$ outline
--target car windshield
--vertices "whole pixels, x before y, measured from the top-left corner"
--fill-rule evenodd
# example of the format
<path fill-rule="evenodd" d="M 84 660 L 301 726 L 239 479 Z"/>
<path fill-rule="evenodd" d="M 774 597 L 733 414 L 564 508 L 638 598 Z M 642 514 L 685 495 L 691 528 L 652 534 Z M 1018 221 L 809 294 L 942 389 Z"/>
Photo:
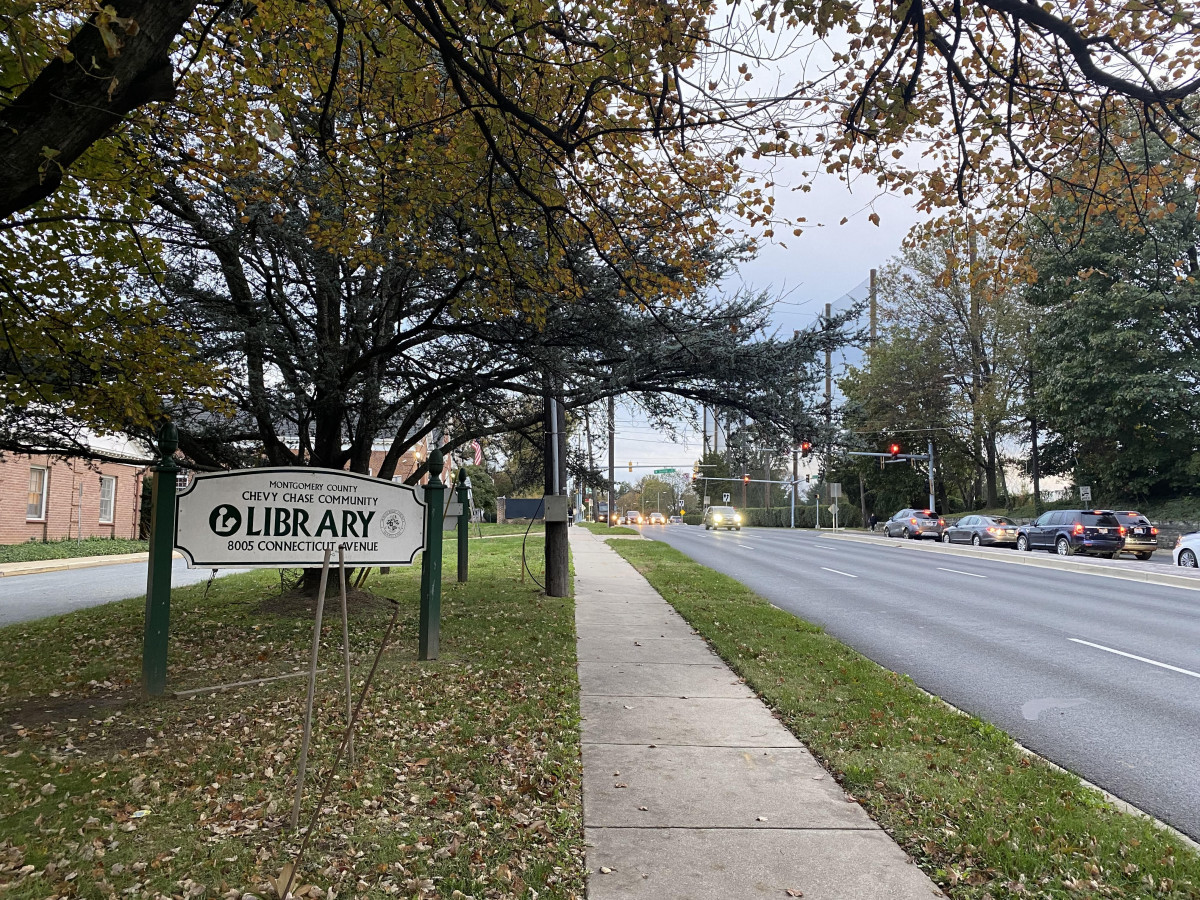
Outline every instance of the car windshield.
<path fill-rule="evenodd" d="M 1007 517 L 1001 516 L 997 516 L 993 517 L 990 517 L 990 521 L 995 524 L 1002 525 L 1016 525 L 1017 523 L 1013 520 Z"/>
<path fill-rule="evenodd" d="M 717 507 L 711 507 L 710 510 L 713 515 L 731 516 L 735 515 L 735 511 L 734 507 L 721 506 Z"/>
<path fill-rule="evenodd" d="M 1086 526 L 1115 527 L 1119 526 L 1120 524 L 1116 516 L 1110 513 L 1085 512 L 1081 514 L 1082 524 Z"/>
<path fill-rule="evenodd" d="M 915 511 L 914 516 L 918 518 L 933 519 L 937 519 L 937 516 L 928 511 Z"/>

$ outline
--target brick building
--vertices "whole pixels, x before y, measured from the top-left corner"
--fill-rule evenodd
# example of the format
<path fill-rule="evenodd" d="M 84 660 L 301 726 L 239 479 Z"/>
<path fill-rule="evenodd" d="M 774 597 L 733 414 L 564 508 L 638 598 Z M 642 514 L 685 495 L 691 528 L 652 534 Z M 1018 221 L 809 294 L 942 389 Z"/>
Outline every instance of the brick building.
<path fill-rule="evenodd" d="M 151 456 L 144 447 L 123 439 L 95 438 L 89 443 L 107 459 L 65 459 L 51 455 L 6 453 L 0 456 L 0 544 L 63 539 L 69 537 L 105 537 L 136 538 L 140 536 L 142 487 Z"/>

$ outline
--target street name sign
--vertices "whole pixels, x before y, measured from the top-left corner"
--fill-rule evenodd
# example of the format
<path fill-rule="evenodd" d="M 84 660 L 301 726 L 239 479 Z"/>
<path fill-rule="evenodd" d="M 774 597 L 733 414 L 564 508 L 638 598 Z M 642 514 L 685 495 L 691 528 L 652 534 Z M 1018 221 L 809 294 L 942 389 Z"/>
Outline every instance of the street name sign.
<path fill-rule="evenodd" d="M 348 566 L 408 566 L 425 546 L 425 503 L 414 487 L 339 470 L 291 467 L 275 467 L 196 475 L 188 489 L 177 496 L 174 545 L 185 557 L 190 567 L 225 567 L 280 568 L 323 565 L 326 551 L 343 547 Z"/>
<path fill-rule="evenodd" d="M 660 468 L 654 470 L 654 474 L 674 474 L 677 470 L 674 468 Z"/>

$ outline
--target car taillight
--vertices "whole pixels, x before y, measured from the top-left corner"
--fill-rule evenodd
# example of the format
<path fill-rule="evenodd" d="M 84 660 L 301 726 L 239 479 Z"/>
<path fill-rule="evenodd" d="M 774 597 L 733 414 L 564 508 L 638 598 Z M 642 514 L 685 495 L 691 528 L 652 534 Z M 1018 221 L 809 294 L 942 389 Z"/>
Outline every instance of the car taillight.
<path fill-rule="evenodd" d="M 939 518 L 938 521 L 938 525 L 940 526 L 944 526 L 945 524 L 944 519 Z"/>
<path fill-rule="evenodd" d="M 1083 524 L 1076 522 L 1072 530 L 1072 534 L 1078 535 L 1083 534 L 1085 530 Z"/>
<path fill-rule="evenodd" d="M 1157 535 L 1159 530 L 1155 527 L 1151 527 L 1150 533 L 1153 535 Z"/>
<path fill-rule="evenodd" d="M 986 528 L 986 531 L 991 534 L 995 533 L 997 529 L 993 527 L 990 526 Z"/>
<path fill-rule="evenodd" d="M 917 525 L 917 521 L 916 518 L 911 518 L 910 520 L 911 524 Z"/>
<path fill-rule="evenodd" d="M 1123 526 L 1119 526 L 1119 534 L 1123 536 L 1126 532 L 1126 528 L 1122 525 Z"/>

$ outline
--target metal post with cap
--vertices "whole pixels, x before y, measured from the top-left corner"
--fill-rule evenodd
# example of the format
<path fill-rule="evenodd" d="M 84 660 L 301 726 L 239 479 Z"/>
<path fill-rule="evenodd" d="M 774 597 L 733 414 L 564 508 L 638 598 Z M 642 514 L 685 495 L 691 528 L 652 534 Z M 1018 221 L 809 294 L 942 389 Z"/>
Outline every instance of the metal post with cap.
<path fill-rule="evenodd" d="M 178 430 L 173 423 L 167 422 L 160 429 L 158 435 L 159 460 L 152 470 L 151 516 L 143 652 L 143 682 L 148 695 L 154 697 L 163 695 L 166 685 L 170 605 L 178 468 L 173 456 L 178 447 Z"/>
<path fill-rule="evenodd" d="M 440 631 L 440 600 L 442 569 L 442 548 L 444 505 L 444 486 L 440 480 L 445 458 L 440 449 L 435 448 L 429 455 L 427 467 L 430 481 L 425 485 L 426 517 L 426 543 L 422 558 L 420 600 L 418 660 L 437 660 L 439 653 Z"/>
<path fill-rule="evenodd" d="M 457 499 L 461 506 L 458 524 L 457 565 L 457 582 L 466 583 L 468 579 L 470 507 L 470 480 L 465 467 L 459 469 L 457 484 Z"/>

